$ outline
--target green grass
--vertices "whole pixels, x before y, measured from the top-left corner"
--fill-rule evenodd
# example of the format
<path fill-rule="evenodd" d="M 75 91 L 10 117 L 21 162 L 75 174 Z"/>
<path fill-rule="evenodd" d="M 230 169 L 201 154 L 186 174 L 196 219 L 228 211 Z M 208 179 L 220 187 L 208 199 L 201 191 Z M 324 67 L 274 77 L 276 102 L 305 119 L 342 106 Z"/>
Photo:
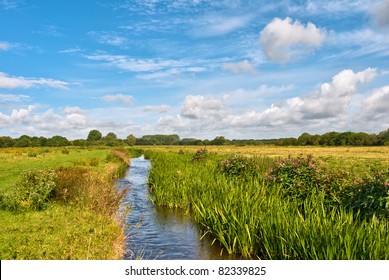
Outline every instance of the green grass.
<path fill-rule="evenodd" d="M 220 161 L 225 158 L 231 159 L 230 155 L 218 153 L 210 153 L 206 160 L 200 162 L 193 160 L 194 152 L 190 151 L 181 152 L 171 151 L 148 151 L 147 156 L 153 161 L 149 177 L 151 199 L 155 204 L 174 208 L 178 207 L 190 212 L 194 220 L 202 226 L 204 234 L 208 234 L 221 244 L 229 254 L 240 254 L 246 257 L 265 259 L 376 259 L 389 259 L 389 221 L 385 219 L 361 219 L 359 215 L 341 206 L 328 205 L 324 191 L 315 190 L 301 200 L 285 197 L 280 184 L 271 183 L 265 179 L 266 169 L 274 162 L 273 158 L 260 157 L 254 160 L 260 165 L 255 172 L 245 175 L 235 176 L 237 170 L 241 172 L 238 165 L 231 169 L 223 170 L 228 172 L 220 172 Z M 243 162 L 237 160 L 236 165 Z M 252 168 L 246 169 L 251 172 Z"/>
<path fill-rule="evenodd" d="M 56 205 L 43 211 L 32 211 L 21 213 L 14 213 L 7 211 L 0 211 L 0 226 L 1 230 L 0 239 L 0 255 L 1 259 L 26 259 L 30 260 L 41 259 L 52 259 L 56 260 L 71 259 L 113 259 L 117 258 L 115 247 L 121 245 L 112 237 L 122 235 L 121 230 L 112 219 L 81 208 L 71 207 L 66 207 Z"/>
<path fill-rule="evenodd" d="M 43 148 L 5 148 L 0 150 L 0 190 L 7 192 L 11 186 L 18 178 L 23 171 L 30 170 L 36 170 L 48 168 L 56 168 L 62 166 L 91 166 L 91 163 L 98 161 L 104 161 L 105 158 L 109 150 L 105 149 L 68 149 L 70 154 L 63 154 L 62 152 L 63 148 L 44 149 L 50 151 L 48 152 L 39 153 Z M 28 153 L 35 150 L 38 154 L 37 157 L 29 157 Z"/>
<path fill-rule="evenodd" d="M 121 259 L 124 253 L 125 238 L 118 210 L 124 192 L 119 192 L 114 186 L 114 179 L 121 175 L 129 163 L 129 154 L 124 150 L 111 150 L 107 148 L 80 149 L 74 148 L 52 148 L 48 149 L 36 148 L 11 148 L 9 149 L 0 149 L 0 194 L 2 199 L 11 197 L 16 199 L 14 211 L 6 207 L 0 210 L 0 259 Z M 29 192 L 34 192 L 34 183 L 26 183 L 20 180 L 28 180 L 29 177 L 21 177 L 22 173 L 27 170 L 36 172 L 48 169 L 53 170 L 56 174 L 54 194 L 47 197 L 52 199 L 42 207 L 40 211 L 26 203 L 30 194 L 20 193 L 27 185 Z M 10 205 L 0 199 L 0 205 Z"/>

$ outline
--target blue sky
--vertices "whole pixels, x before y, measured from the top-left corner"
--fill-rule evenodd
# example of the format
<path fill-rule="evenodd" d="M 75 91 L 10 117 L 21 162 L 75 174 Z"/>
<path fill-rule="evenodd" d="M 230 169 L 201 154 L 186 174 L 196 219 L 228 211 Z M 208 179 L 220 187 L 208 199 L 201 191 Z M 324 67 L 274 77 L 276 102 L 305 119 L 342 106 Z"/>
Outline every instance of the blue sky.
<path fill-rule="evenodd" d="M 16 137 L 24 134 L 42 136 L 62 135 L 71 139 L 85 138 L 91 129 L 98 129 L 104 134 L 112 131 L 123 138 L 130 134 L 137 136 L 160 133 L 207 139 L 222 135 L 230 139 L 295 137 L 306 131 L 312 134 L 333 131 L 360 131 L 375 133 L 389 128 L 389 0 L 334 0 L 280 1 L 228 0 L 217 1 L 203 0 L 140 0 L 104 1 L 100 0 L 66 1 L 0 0 L 0 134 Z"/>

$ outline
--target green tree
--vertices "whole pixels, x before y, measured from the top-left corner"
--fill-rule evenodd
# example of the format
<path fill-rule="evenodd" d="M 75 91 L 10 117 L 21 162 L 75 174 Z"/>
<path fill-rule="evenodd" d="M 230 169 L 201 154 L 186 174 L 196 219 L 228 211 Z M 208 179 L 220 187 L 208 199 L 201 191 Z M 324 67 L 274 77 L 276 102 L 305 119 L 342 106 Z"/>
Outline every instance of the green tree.
<path fill-rule="evenodd" d="M 91 130 L 88 135 L 87 140 L 90 141 L 97 141 L 102 139 L 102 135 L 100 131 L 96 130 Z"/>
<path fill-rule="evenodd" d="M 14 145 L 14 141 L 11 137 L 7 136 L 1 136 L 0 139 L 0 147 L 12 147 Z"/>
<path fill-rule="evenodd" d="M 115 141 L 117 138 L 116 134 L 112 132 L 109 132 L 103 139 L 103 140 L 108 141 Z"/>
<path fill-rule="evenodd" d="M 132 134 L 131 134 L 126 137 L 126 141 L 129 146 L 131 146 L 135 145 L 137 140 L 135 136 Z"/>

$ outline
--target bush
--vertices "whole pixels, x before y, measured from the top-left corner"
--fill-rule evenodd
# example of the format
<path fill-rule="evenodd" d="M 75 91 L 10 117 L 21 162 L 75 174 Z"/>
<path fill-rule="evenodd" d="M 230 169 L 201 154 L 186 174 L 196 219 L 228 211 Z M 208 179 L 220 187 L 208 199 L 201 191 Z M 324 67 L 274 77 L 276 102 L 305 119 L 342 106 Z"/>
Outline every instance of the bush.
<path fill-rule="evenodd" d="M 381 218 L 389 218 L 389 170 L 384 172 L 377 172 L 370 176 L 365 177 L 354 186 L 345 190 L 345 193 L 343 197 L 343 202 L 344 206 L 350 209 L 354 212 L 358 212 L 362 218 L 371 218 L 374 216 Z"/>
<path fill-rule="evenodd" d="M 202 148 L 198 150 L 197 150 L 192 159 L 194 161 L 199 161 L 197 162 L 205 161 L 209 156 L 208 150 L 206 148 Z"/>
<path fill-rule="evenodd" d="M 268 157 L 247 157 L 235 154 L 228 158 L 223 160 L 218 163 L 218 170 L 222 173 L 228 176 L 233 177 L 244 177 L 248 178 L 257 177 L 261 177 L 266 170 L 274 164 L 274 160 Z"/>
<path fill-rule="evenodd" d="M 314 191 L 324 191 L 326 194 L 326 199 L 332 202 L 339 203 L 339 200 L 344 190 L 353 185 L 355 181 L 348 171 L 340 170 L 336 171 L 323 165 L 321 160 L 314 159 L 312 155 L 301 155 L 296 158 L 291 157 L 280 159 L 268 173 L 266 178 L 272 182 L 279 183 L 285 195 L 300 199 L 304 199 Z"/>
<path fill-rule="evenodd" d="M 33 151 L 29 151 L 27 155 L 29 156 L 27 157 L 37 157 L 37 153 Z"/>
<path fill-rule="evenodd" d="M 54 195 L 56 185 L 55 181 L 56 177 L 55 171 L 51 170 L 41 170 L 37 171 L 27 171 L 21 174 L 21 178 L 13 187 L 13 192 L 7 195 L 2 195 L 1 201 L 2 207 L 11 210 L 28 209 L 37 210 L 41 210 L 46 208 L 49 204 Z"/>

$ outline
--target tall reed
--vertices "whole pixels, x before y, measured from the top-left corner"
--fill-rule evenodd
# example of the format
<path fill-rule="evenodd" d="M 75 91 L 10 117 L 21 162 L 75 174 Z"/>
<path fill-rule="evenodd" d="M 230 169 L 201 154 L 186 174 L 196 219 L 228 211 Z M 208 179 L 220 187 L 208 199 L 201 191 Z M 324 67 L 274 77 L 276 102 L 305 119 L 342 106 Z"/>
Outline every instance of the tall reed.
<path fill-rule="evenodd" d="M 153 163 L 149 176 L 149 182 L 152 200 L 155 204 L 171 207 L 179 207 L 191 212 L 193 219 L 202 226 L 206 234 L 210 235 L 231 254 L 240 254 L 247 257 L 265 259 L 389 259 L 389 224 L 387 220 L 362 220 L 342 207 L 334 208 L 327 207 L 324 192 L 314 191 L 300 202 L 286 197 L 277 185 L 268 183 L 260 172 L 252 176 L 228 176 L 220 170 L 221 155 L 212 155 L 202 162 L 193 161 L 193 153 L 147 152 Z M 267 166 L 272 159 L 261 159 L 257 161 Z"/>

